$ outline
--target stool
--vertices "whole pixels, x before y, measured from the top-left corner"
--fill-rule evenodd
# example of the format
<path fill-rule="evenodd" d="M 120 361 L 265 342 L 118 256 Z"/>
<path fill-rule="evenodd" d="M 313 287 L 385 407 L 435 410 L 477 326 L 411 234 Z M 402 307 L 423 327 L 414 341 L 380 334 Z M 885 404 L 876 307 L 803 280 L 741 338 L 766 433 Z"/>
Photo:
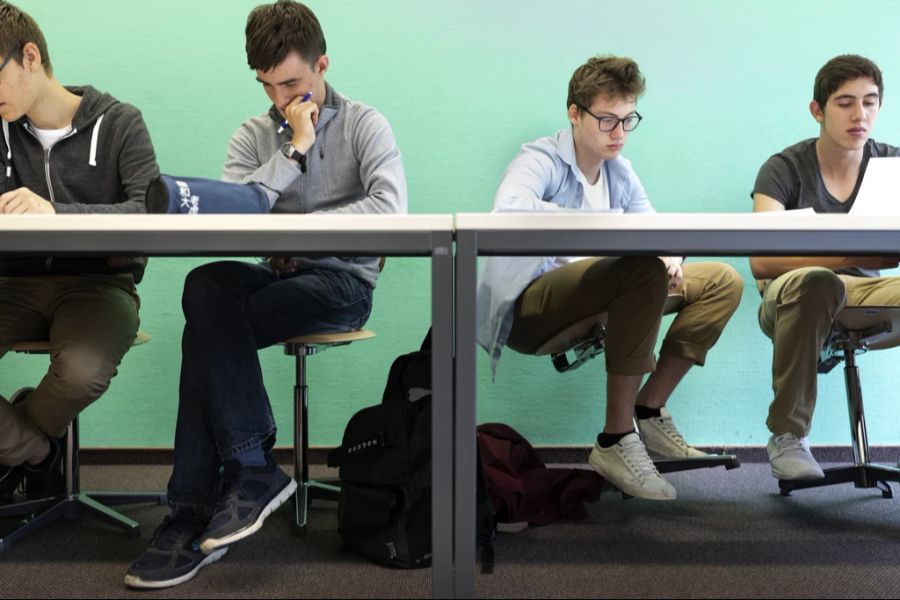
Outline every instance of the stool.
<path fill-rule="evenodd" d="M 824 469 L 825 479 L 789 480 L 779 480 L 780 495 L 787 496 L 794 490 L 852 482 L 858 488 L 879 488 L 884 498 L 893 498 L 893 493 L 889 482 L 900 482 L 900 469 L 871 463 L 869 459 L 869 451 L 863 406 L 861 382 L 855 356 L 870 350 L 886 349 L 900 345 L 900 306 L 851 306 L 843 309 L 837 314 L 829 337 L 824 346 L 818 365 L 818 373 L 827 373 L 841 362 L 845 362 L 844 369 L 854 463 L 848 465 Z"/>
<path fill-rule="evenodd" d="M 306 532 L 308 503 L 313 499 L 338 500 L 340 489 L 339 480 L 310 481 L 308 470 L 308 399 L 309 393 L 306 376 L 306 357 L 336 346 L 348 345 L 354 342 L 374 338 L 375 334 L 368 329 L 347 332 L 303 335 L 291 338 L 283 342 L 285 354 L 296 357 L 296 376 L 294 390 L 294 477 L 298 484 L 295 493 L 295 533 L 303 536 Z"/>
<path fill-rule="evenodd" d="M 166 494 L 149 492 L 84 492 L 80 490 L 79 473 L 79 447 L 78 424 L 76 417 L 68 427 L 65 436 L 65 463 L 64 467 L 65 487 L 64 495 L 19 502 L 0 507 L 0 518 L 25 516 L 20 526 L 0 539 L 0 554 L 8 549 L 14 541 L 48 524 L 61 519 L 71 520 L 80 518 L 85 513 L 122 528 L 128 537 L 137 537 L 140 532 L 139 523 L 111 509 L 108 505 L 116 505 L 148 502 L 162 505 L 166 503 Z M 16 352 L 31 354 L 48 354 L 50 349 L 49 341 L 16 342 L 11 349 Z M 132 346 L 142 345 L 150 340 L 150 335 L 139 331 Z M 34 388 L 22 388 L 13 395 L 12 399 L 31 392 Z"/>
<path fill-rule="evenodd" d="M 588 317 L 568 326 L 542 342 L 534 355 L 550 355 L 553 364 L 558 372 L 563 373 L 576 369 L 605 350 L 606 327 L 609 313 L 603 312 Z M 685 459 L 660 458 L 652 460 L 660 473 L 665 473 L 723 466 L 728 470 L 740 467 L 739 461 L 735 455 L 723 454 Z M 670 314 L 680 309 L 683 298 L 678 295 L 668 295 L 662 314 Z M 572 360 L 567 356 L 570 351 L 573 355 Z M 635 432 L 639 430 L 635 421 Z"/>

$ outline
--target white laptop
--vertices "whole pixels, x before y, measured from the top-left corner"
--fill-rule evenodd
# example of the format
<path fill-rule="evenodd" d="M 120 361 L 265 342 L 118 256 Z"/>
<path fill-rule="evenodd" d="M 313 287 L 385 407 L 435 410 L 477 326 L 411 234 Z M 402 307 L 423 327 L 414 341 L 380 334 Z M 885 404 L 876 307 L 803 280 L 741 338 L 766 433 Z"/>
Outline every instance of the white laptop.
<path fill-rule="evenodd" d="M 880 157 L 870 159 L 859 191 L 850 212 L 854 215 L 895 216 L 900 216 L 900 157 Z"/>

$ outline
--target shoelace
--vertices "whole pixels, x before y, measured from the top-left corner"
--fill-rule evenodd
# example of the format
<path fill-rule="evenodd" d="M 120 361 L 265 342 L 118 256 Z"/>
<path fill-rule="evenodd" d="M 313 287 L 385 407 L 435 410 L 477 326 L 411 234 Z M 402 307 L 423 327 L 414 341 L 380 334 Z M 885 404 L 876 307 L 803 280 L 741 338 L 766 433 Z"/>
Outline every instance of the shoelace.
<path fill-rule="evenodd" d="M 659 424 L 665 435 L 672 441 L 682 449 L 690 449 L 690 447 L 684 439 L 680 432 L 675 428 L 673 420 L 671 417 L 658 417 Z"/>
<path fill-rule="evenodd" d="M 622 442 L 621 455 L 629 468 L 641 481 L 651 476 L 660 476 L 652 460 L 647 453 L 643 443 L 638 439 L 634 439 L 626 442 Z"/>
<path fill-rule="evenodd" d="M 801 450 L 808 453 L 808 448 L 803 438 L 798 438 L 794 435 L 790 434 L 784 434 L 775 438 L 775 442 L 779 450 L 779 455 L 791 450 Z"/>

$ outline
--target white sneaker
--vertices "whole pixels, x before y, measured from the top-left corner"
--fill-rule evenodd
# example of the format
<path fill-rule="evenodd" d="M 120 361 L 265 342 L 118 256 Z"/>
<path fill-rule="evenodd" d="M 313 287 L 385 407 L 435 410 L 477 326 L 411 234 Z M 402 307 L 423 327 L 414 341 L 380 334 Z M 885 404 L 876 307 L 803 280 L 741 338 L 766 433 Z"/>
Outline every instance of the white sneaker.
<path fill-rule="evenodd" d="M 639 431 L 649 454 L 654 457 L 679 459 L 704 457 L 709 455 L 688 445 L 674 425 L 671 415 L 665 406 L 660 408 L 661 416 L 647 419 L 638 419 L 637 423 Z"/>
<path fill-rule="evenodd" d="M 807 437 L 799 438 L 789 432 L 778 436 L 773 434 L 768 441 L 767 449 L 773 476 L 779 479 L 820 479 L 826 476 L 811 453 Z"/>
<path fill-rule="evenodd" d="M 659 473 L 648 455 L 644 445 L 636 433 L 629 433 L 614 445 L 608 448 L 602 448 L 596 443 L 589 457 L 590 466 L 618 489 L 631 496 L 658 500 L 674 500 L 677 492 Z"/>

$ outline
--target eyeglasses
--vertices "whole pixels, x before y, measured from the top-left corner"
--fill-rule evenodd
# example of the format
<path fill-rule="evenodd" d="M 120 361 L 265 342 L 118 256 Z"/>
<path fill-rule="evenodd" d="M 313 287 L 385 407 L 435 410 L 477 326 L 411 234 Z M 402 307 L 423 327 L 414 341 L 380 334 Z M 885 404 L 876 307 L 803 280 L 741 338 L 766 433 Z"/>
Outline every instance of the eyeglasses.
<path fill-rule="evenodd" d="M 10 61 L 13 57 L 13 54 L 11 54 L 5 58 L 0 65 L 0 73 Z"/>
<path fill-rule="evenodd" d="M 611 132 L 617 128 L 621 122 L 624 131 L 629 132 L 635 130 L 643 117 L 635 111 L 635 113 L 624 118 L 620 118 L 613 116 L 600 116 L 594 115 L 589 109 L 579 104 L 577 106 L 591 116 L 598 120 L 599 128 L 601 132 Z"/>

